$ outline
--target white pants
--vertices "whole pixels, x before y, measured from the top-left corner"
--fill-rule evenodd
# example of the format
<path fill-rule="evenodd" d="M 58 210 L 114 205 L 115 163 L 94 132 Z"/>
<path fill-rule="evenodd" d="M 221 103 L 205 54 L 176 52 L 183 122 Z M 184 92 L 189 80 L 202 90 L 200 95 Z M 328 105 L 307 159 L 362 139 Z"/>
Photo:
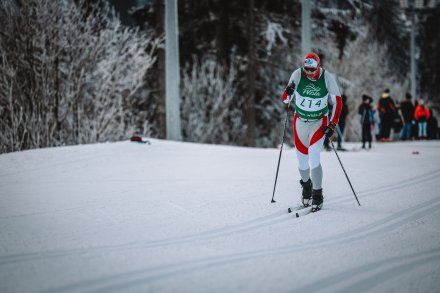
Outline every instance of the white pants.
<path fill-rule="evenodd" d="M 298 167 L 302 176 L 302 177 L 306 170 L 313 170 L 317 168 L 321 168 L 320 159 L 320 153 L 323 147 L 324 139 L 323 128 L 328 124 L 328 117 L 326 116 L 318 120 L 310 122 L 302 121 L 296 113 L 293 120 L 294 140 L 298 162 Z M 322 175 L 317 178 L 312 178 L 314 188 L 318 189 L 321 188 L 322 182 Z M 305 181 L 307 178 L 301 178 Z"/>

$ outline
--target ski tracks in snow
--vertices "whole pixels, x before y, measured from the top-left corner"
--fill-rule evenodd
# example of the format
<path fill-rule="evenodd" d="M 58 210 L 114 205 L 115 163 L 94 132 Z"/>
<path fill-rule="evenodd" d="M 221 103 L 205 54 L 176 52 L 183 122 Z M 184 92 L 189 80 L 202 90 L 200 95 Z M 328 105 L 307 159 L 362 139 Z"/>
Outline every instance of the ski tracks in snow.
<path fill-rule="evenodd" d="M 437 212 L 440 207 L 440 199 L 431 200 L 399 212 L 380 220 L 358 228 L 352 231 L 345 232 L 311 242 L 294 245 L 289 245 L 271 249 L 266 249 L 226 255 L 209 257 L 172 264 L 125 272 L 121 274 L 116 274 L 55 288 L 41 292 L 102 292 L 117 291 L 151 283 L 175 276 L 179 274 L 188 274 L 193 272 L 221 266 L 228 266 L 238 263 L 251 261 L 259 258 L 284 256 L 295 252 L 336 247 L 347 245 L 352 246 L 353 242 L 360 241 L 369 237 L 376 237 L 392 231 L 406 224 L 410 221 L 414 221 Z M 362 292 L 372 288 L 372 284 L 378 285 L 422 265 L 440 260 L 440 249 L 435 249 L 414 254 L 386 259 L 359 266 L 323 279 L 322 281 L 312 283 L 292 290 L 291 292 L 314 292 L 322 290 L 326 292 Z"/>
<path fill-rule="evenodd" d="M 94 252 L 98 253 L 101 251 L 107 253 L 116 250 L 142 248 L 142 249 L 174 245 L 179 245 L 202 241 L 252 231 L 264 227 L 288 221 L 295 221 L 294 217 L 283 210 L 265 216 L 252 219 L 246 222 L 207 231 L 191 235 L 152 241 L 140 244 L 132 243 L 80 249 L 75 249 L 64 251 L 42 252 L 4 256 L 0 256 L 0 265 L 3 265 L 18 262 L 23 262 L 47 258 L 60 257 L 89 252 Z M 410 186 L 423 183 L 427 181 L 436 180 L 440 174 L 440 170 L 417 176 L 409 180 L 398 181 L 391 185 L 378 187 L 371 189 L 359 192 L 359 197 L 371 196 L 378 193 L 401 189 Z M 421 208 L 430 206 L 429 201 L 412 208 L 399 212 L 390 217 L 399 219 L 401 213 L 404 216 L 410 214 L 411 209 L 415 212 Z M 326 201 L 325 205 L 334 205 L 348 200 L 349 194 L 345 194 Z M 388 223 L 389 218 L 377 221 Z M 374 223 L 366 226 L 372 226 L 381 227 Z"/>
<path fill-rule="evenodd" d="M 331 292 L 346 293 L 371 291 L 381 292 L 374 289 L 381 284 L 397 278 L 421 266 L 431 263 L 438 263 L 440 260 L 440 248 L 432 250 L 403 256 L 389 258 L 374 262 L 368 263 L 322 279 L 317 282 L 303 286 L 300 286 L 288 292 L 290 293 L 303 292 Z M 435 291 L 436 287 L 431 289 Z"/>
<path fill-rule="evenodd" d="M 394 213 L 386 217 L 354 229 L 305 243 L 282 246 L 269 249 L 260 249 L 252 251 L 194 259 L 173 264 L 162 265 L 95 278 L 76 283 L 69 284 L 42 292 L 78 292 L 115 291 L 148 284 L 175 276 L 238 263 L 248 262 L 259 258 L 284 256 L 301 251 L 319 250 L 348 245 L 395 231 L 403 226 L 427 216 L 432 215 L 440 210 L 440 198 L 436 198 Z M 379 285 L 424 264 L 435 262 L 440 259 L 440 249 L 427 251 L 408 255 L 404 257 L 395 257 L 362 265 L 328 277 L 319 282 L 314 282 L 295 289 L 291 292 L 307 292 L 323 290 L 327 292 L 362 292 L 371 288 L 371 284 Z M 254 219 L 244 223 L 192 235 L 148 242 L 143 244 L 135 243 L 90 249 L 81 249 L 61 252 L 29 254 L 25 256 L 0 257 L 0 265 L 11 263 L 56 257 L 62 257 L 78 253 L 99 254 L 113 252 L 120 252 L 130 249 L 147 249 L 155 247 L 190 244 L 196 245 L 205 240 L 241 233 L 287 221 L 296 221 L 291 215 L 281 212 Z M 440 170 L 390 185 L 360 192 L 365 196 L 369 196 L 382 192 L 399 189 L 437 179 Z M 332 204 L 346 199 L 337 198 L 327 202 Z"/>

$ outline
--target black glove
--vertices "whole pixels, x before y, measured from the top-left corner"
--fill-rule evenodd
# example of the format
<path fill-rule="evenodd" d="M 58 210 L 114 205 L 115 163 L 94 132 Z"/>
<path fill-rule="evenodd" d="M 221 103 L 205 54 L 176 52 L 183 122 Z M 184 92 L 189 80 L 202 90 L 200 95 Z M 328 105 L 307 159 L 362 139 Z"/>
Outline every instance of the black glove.
<path fill-rule="evenodd" d="M 323 132 L 324 134 L 327 138 L 331 138 L 334 133 L 336 125 L 334 123 L 330 123 L 329 125 L 323 128 Z"/>
<path fill-rule="evenodd" d="M 285 90 L 286 94 L 290 96 L 294 93 L 295 89 L 295 84 L 293 81 L 291 84 L 287 85 L 286 89 Z"/>

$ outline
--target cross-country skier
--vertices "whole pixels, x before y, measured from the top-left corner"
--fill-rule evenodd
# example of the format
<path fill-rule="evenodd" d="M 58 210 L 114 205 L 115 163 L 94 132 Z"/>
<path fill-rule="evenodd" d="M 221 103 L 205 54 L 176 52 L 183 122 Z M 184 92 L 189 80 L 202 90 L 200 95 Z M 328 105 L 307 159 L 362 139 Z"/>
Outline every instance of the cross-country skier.
<path fill-rule="evenodd" d="M 302 187 L 302 202 L 305 207 L 312 205 L 312 212 L 320 210 L 323 204 L 323 198 L 322 181 L 323 173 L 320 161 L 320 153 L 322 149 L 324 140 L 324 135 L 330 138 L 333 134 L 341 113 L 342 103 L 341 95 L 334 76 L 320 66 L 320 57 L 314 53 L 309 53 L 304 57 L 303 66 L 297 69 L 292 73 L 287 86 L 282 94 L 282 99 L 286 106 L 288 112 L 293 105 L 295 112 L 293 120 L 294 144 L 295 144 L 299 171 L 301 178 L 300 183 Z M 329 103 L 333 108 L 329 123 Z"/>

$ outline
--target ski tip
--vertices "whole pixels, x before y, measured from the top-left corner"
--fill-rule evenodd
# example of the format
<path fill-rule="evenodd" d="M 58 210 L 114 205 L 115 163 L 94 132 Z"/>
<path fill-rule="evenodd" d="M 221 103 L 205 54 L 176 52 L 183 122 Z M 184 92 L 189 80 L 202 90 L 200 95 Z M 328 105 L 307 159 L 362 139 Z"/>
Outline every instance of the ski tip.
<path fill-rule="evenodd" d="M 298 212 L 297 214 L 296 212 L 296 218 L 300 217 L 299 216 Z"/>
<path fill-rule="evenodd" d="M 288 208 L 288 213 L 291 213 L 292 212 L 291 208 Z"/>

